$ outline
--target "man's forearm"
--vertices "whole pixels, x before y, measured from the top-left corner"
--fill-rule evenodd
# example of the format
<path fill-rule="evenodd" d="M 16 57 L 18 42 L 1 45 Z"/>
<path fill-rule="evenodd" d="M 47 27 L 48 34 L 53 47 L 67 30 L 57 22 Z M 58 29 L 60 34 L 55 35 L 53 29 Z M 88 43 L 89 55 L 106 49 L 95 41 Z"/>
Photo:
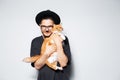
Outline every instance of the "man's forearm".
<path fill-rule="evenodd" d="M 49 57 L 46 55 L 40 55 L 40 58 L 34 63 L 36 64 L 34 64 L 36 69 L 39 69 L 43 67 L 46 61 L 46 59 Z"/>
<path fill-rule="evenodd" d="M 58 60 L 61 66 L 61 67 L 65 67 L 67 65 L 68 59 L 63 50 L 63 48 L 59 48 L 58 53 Z"/>

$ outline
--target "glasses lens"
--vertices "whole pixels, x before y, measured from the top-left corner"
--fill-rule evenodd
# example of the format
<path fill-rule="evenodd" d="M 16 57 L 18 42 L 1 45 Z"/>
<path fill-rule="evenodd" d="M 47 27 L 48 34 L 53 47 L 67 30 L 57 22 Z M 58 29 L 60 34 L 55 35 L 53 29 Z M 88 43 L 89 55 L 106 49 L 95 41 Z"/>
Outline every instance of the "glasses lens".
<path fill-rule="evenodd" d="M 49 29 L 53 28 L 53 25 L 45 26 L 46 25 L 41 25 L 42 28 L 49 28 Z"/>

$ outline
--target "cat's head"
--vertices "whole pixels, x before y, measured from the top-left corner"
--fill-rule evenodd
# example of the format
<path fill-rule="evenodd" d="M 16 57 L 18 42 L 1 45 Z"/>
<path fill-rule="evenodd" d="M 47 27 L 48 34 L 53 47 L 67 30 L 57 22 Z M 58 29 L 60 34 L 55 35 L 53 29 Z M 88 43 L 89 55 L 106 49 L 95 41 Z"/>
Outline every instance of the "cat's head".
<path fill-rule="evenodd" d="M 65 37 L 63 33 L 62 34 L 63 28 L 61 25 L 54 25 L 53 30 L 52 28 L 53 33 L 57 33 L 64 41 L 65 39 Z"/>
<path fill-rule="evenodd" d="M 54 32 L 59 31 L 57 32 L 62 32 L 63 31 L 63 27 L 60 25 L 54 25 L 53 29 L 51 30 Z"/>

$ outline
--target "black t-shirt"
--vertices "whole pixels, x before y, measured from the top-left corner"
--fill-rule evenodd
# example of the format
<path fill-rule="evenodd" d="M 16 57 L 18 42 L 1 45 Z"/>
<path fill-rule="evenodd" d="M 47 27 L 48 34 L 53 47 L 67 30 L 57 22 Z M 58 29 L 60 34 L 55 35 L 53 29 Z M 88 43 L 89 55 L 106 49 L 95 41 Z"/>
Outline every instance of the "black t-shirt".
<path fill-rule="evenodd" d="M 62 71 L 58 70 L 56 70 L 56 71 L 50 68 L 46 65 L 45 65 L 39 70 L 37 71 L 39 71 L 38 76 L 38 80 L 69 80 L 69 78 L 71 71 L 71 53 L 69 43 L 67 36 L 66 38 L 63 42 L 63 48 L 66 55 L 68 59 L 68 63 L 66 67 L 64 67 Z M 37 37 L 32 40 L 31 47 L 30 56 L 39 55 L 40 54 L 41 48 L 43 41 L 44 40 L 42 36 L 38 37 Z M 34 63 L 32 63 L 31 64 L 34 68 Z"/>

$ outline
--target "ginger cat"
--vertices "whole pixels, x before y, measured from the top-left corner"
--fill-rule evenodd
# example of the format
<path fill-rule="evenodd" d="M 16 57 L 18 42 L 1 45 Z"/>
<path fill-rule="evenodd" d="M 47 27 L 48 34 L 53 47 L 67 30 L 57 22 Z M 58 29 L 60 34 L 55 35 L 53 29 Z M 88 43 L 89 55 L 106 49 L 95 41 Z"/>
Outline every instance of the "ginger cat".
<path fill-rule="evenodd" d="M 51 36 L 49 38 L 45 38 L 42 45 L 41 50 L 41 56 L 39 55 L 34 56 L 30 57 L 27 57 L 23 59 L 23 61 L 28 63 L 33 62 L 34 62 L 43 55 L 45 54 L 43 54 L 46 46 L 46 44 L 53 45 L 51 44 L 55 44 Z M 60 66 L 57 66 L 57 62 L 59 62 L 57 59 L 58 55 L 57 54 L 59 53 L 55 52 L 53 53 L 52 53 L 48 59 L 46 61 L 47 66 L 48 66 L 53 69 L 56 70 L 62 70 L 64 69 Z M 65 36 L 62 34 L 61 33 L 63 29 L 61 25 L 55 25 L 52 30 L 53 33 L 51 34 L 59 34 L 62 39 L 65 40 Z"/>

